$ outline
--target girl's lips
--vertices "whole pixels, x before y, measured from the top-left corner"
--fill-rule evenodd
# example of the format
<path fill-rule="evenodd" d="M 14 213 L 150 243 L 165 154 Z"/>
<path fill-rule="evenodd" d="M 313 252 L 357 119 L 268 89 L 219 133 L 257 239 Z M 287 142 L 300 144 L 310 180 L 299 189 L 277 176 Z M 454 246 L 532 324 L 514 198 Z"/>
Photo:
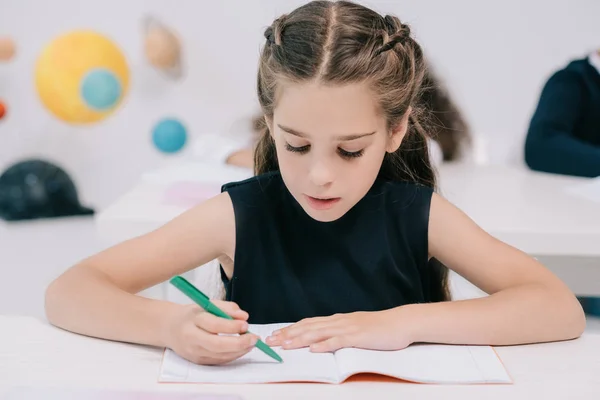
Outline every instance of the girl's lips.
<path fill-rule="evenodd" d="M 332 198 L 318 198 L 306 195 L 304 195 L 307 201 L 312 208 L 316 210 L 326 210 L 331 208 L 342 199 L 338 197 Z"/>

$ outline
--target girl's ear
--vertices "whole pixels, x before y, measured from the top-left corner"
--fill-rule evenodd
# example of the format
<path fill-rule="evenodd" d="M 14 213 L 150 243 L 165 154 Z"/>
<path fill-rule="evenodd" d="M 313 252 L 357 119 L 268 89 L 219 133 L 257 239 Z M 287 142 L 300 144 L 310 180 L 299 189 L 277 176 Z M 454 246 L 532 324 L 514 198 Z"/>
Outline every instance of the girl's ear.
<path fill-rule="evenodd" d="M 412 107 L 409 107 L 405 114 L 400 121 L 396 126 L 392 128 L 388 141 L 387 152 L 392 153 L 398 150 L 401 144 L 403 139 L 407 133 L 408 127 L 409 118 L 412 111 Z"/>

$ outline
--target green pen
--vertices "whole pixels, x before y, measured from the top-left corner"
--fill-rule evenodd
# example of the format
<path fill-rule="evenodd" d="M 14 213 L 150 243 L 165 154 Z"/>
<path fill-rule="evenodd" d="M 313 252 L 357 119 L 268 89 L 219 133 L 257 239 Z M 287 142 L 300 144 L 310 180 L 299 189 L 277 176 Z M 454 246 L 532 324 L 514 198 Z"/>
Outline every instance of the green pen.
<path fill-rule="evenodd" d="M 216 316 L 227 319 L 233 320 L 233 318 L 213 304 L 208 297 L 183 277 L 179 276 L 175 276 L 169 282 L 177 288 L 192 300 L 208 312 Z M 284 360 L 270 347 L 260 339 L 256 342 L 256 347 L 272 358 L 280 362 Z"/>

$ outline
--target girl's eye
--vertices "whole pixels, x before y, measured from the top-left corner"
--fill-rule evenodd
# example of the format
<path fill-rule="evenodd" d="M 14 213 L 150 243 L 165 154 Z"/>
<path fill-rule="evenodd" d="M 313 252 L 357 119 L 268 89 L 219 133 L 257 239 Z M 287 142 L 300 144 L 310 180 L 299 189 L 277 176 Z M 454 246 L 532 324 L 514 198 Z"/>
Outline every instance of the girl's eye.
<path fill-rule="evenodd" d="M 341 148 L 338 148 L 338 152 L 343 158 L 347 159 L 351 159 L 360 157 L 364 154 L 364 149 L 359 151 L 351 152 L 345 150 Z M 288 143 L 285 144 L 286 150 L 291 152 L 303 154 L 308 152 L 310 148 L 310 145 L 306 145 L 297 147 L 293 146 Z"/>
<path fill-rule="evenodd" d="M 291 152 L 300 153 L 302 154 L 308 152 L 310 145 L 306 145 L 298 147 L 291 146 L 289 143 L 286 143 L 285 147 L 287 148 L 285 149 Z"/>
<path fill-rule="evenodd" d="M 359 151 L 351 152 L 341 149 L 343 148 L 338 148 L 338 151 L 340 155 L 344 158 L 348 159 L 357 158 L 362 156 L 364 152 L 364 149 Z"/>

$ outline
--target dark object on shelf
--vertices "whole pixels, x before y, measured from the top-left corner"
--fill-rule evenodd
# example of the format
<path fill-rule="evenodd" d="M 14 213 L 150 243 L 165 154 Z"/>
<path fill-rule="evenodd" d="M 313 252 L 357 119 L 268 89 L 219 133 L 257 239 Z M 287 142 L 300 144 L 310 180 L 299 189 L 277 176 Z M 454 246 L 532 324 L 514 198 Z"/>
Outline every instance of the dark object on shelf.
<path fill-rule="evenodd" d="M 94 210 L 81 205 L 78 198 L 77 190 L 71 178 L 63 169 L 47 161 L 34 159 L 17 162 L 0 175 L 0 218 L 9 221 L 29 220 L 34 219 L 86 215 L 94 215 Z"/>

